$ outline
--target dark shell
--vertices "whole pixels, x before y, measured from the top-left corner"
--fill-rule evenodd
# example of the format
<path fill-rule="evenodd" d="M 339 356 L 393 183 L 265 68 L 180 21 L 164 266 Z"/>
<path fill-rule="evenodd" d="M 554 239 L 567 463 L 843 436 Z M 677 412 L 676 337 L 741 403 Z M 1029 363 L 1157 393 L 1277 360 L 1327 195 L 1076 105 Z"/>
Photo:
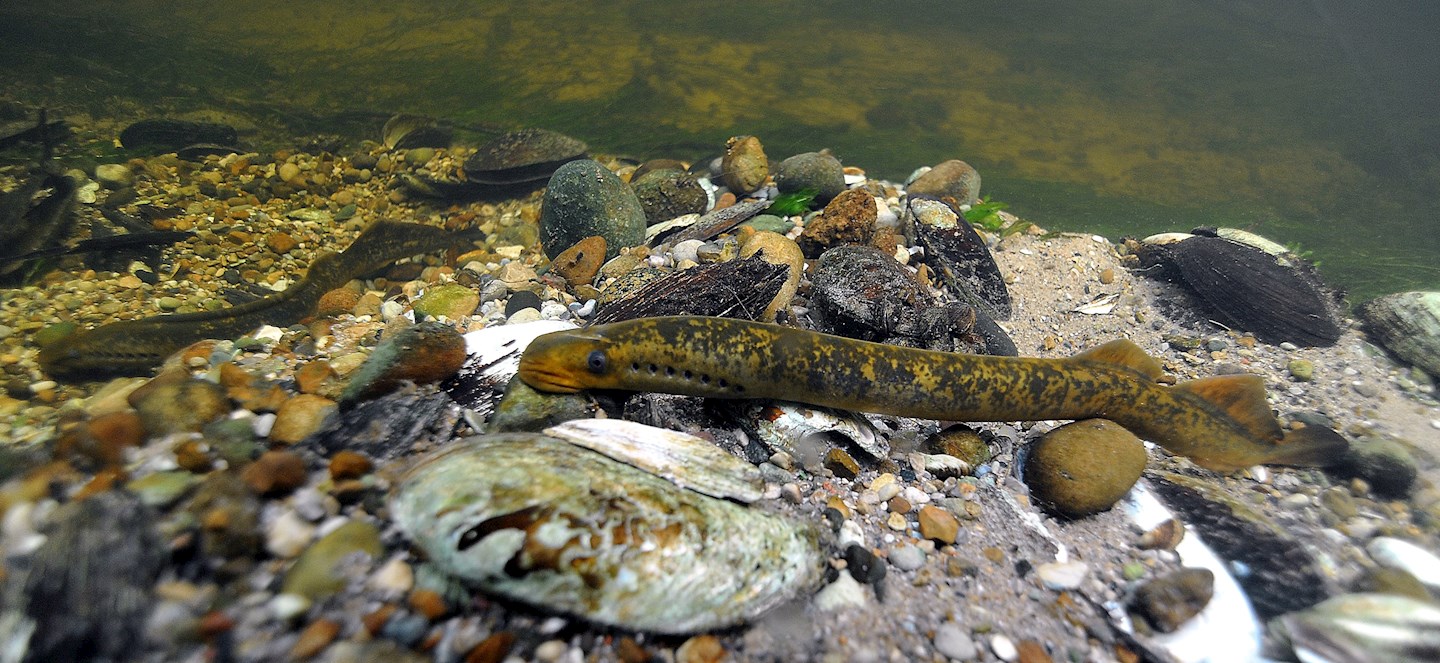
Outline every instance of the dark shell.
<path fill-rule="evenodd" d="M 909 206 L 917 238 L 926 251 L 926 259 L 941 275 L 957 296 L 961 296 L 995 319 L 1008 319 L 1012 312 L 1012 300 L 1004 280 L 984 240 L 964 218 L 962 214 L 945 202 L 929 199 L 912 197 Z M 927 213 L 922 207 L 940 205 Z M 954 218 L 942 213 L 947 210 Z"/>
<path fill-rule="evenodd" d="M 224 145 L 231 145 L 238 142 L 238 134 L 234 128 L 224 124 L 167 119 L 150 119 L 139 121 L 128 126 L 120 134 L 121 143 L 127 149 L 143 149 L 176 150 L 186 146 L 201 143 L 210 143 Z"/>
<path fill-rule="evenodd" d="M 588 146 L 583 142 L 560 133 L 542 129 L 522 129 L 501 135 L 479 147 L 476 153 L 466 161 L 464 171 L 469 180 L 486 184 L 506 185 L 547 179 L 562 165 L 584 156 Z"/>
<path fill-rule="evenodd" d="M 390 118 L 382 129 L 382 141 L 388 149 L 410 149 L 422 147 L 445 148 L 449 146 L 453 137 L 452 127 L 442 125 L 434 119 L 426 116 L 399 114 Z"/>
<path fill-rule="evenodd" d="M 1340 338 L 1344 328 L 1329 296 L 1315 277 L 1304 270 L 1280 264 L 1275 257 L 1253 247 L 1216 237 L 1195 236 L 1173 244 L 1163 245 L 1142 245 L 1142 259 L 1158 260 L 1174 269 L 1188 286 L 1236 328 L 1253 333 L 1262 341 L 1276 344 L 1287 341 L 1302 346 L 1331 346 Z"/>

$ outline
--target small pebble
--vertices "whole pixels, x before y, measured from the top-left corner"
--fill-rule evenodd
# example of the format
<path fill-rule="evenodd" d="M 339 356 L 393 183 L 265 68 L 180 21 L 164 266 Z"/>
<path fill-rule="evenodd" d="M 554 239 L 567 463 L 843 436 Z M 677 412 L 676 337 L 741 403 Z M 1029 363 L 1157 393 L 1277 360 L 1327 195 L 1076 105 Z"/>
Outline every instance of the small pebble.
<path fill-rule="evenodd" d="M 979 652 L 969 634 L 957 624 L 947 622 L 936 629 L 933 643 L 938 653 L 950 659 L 959 660 L 969 660 L 974 659 L 978 656 Z"/>
<path fill-rule="evenodd" d="M 892 565 L 901 570 L 910 571 L 916 570 L 924 566 L 925 560 L 925 553 L 918 546 L 903 544 L 891 549 L 889 559 Z"/>
<path fill-rule="evenodd" d="M 1046 588 L 1059 591 L 1073 590 L 1078 588 L 1088 573 L 1088 567 L 1085 563 L 1077 561 L 1068 562 L 1054 562 L 1042 564 L 1036 567 L 1036 576 Z"/>
<path fill-rule="evenodd" d="M 1012 640 L 1004 635 L 996 635 L 991 638 L 990 645 L 992 652 L 1000 659 L 1006 661 L 1014 661 L 1018 658 L 1019 652 Z"/>

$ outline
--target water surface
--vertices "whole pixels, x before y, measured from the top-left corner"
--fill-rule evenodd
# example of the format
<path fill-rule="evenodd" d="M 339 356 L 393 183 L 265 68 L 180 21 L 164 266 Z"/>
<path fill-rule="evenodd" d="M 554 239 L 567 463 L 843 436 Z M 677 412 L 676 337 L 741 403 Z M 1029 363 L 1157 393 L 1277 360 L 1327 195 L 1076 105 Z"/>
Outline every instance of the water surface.
<path fill-rule="evenodd" d="M 759 135 L 773 158 L 824 147 L 875 175 L 899 180 L 918 166 L 961 157 L 981 170 L 985 193 L 1047 228 L 1137 235 L 1209 224 L 1248 228 L 1311 253 L 1326 277 L 1360 300 L 1388 291 L 1440 287 L 1440 125 L 1432 112 L 1440 103 L 1440 49 L 1435 48 L 1440 6 L 1419 0 L 1202 2 L 1179 0 L 1099 0 L 1083 3 L 1023 2 L 613 2 L 609 3 L 443 2 L 373 3 L 257 0 L 241 4 L 117 0 L 104 4 L 19 1 L 0 6 L 0 53 L 10 70 L 7 97 L 108 120 L 207 111 L 236 122 L 259 143 L 271 132 L 339 130 L 349 121 L 402 110 L 441 116 L 475 127 L 547 126 L 583 138 L 599 150 L 639 157 L 712 155 L 736 132 Z"/>

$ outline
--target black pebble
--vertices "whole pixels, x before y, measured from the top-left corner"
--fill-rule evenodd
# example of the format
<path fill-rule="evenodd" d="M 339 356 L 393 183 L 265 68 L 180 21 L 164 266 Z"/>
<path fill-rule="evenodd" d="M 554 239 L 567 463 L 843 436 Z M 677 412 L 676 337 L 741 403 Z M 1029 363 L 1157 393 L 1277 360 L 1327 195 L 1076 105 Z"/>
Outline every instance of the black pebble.
<path fill-rule="evenodd" d="M 528 291 L 519 291 L 512 294 L 507 301 L 504 314 L 508 317 L 525 308 L 533 308 L 540 311 L 542 302 L 538 295 Z"/>

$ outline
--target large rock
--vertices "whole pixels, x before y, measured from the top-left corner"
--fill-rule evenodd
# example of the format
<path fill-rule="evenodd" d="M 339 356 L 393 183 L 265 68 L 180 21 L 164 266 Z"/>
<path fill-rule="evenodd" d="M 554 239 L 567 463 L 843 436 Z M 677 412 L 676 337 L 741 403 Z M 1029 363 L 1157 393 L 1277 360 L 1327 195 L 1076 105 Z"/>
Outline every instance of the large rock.
<path fill-rule="evenodd" d="M 916 179 L 907 186 L 907 192 L 913 196 L 925 196 L 939 199 L 952 198 L 958 205 L 973 205 L 978 201 L 981 183 L 981 179 L 978 172 L 966 162 L 958 160 L 950 160 L 937 165 L 923 175 Z"/>
<path fill-rule="evenodd" d="M 792 156 L 784 160 L 778 165 L 774 177 L 777 188 L 782 194 L 797 193 L 808 190 L 815 192 L 815 200 L 822 204 L 827 203 L 846 189 L 843 168 L 839 160 L 825 152 L 809 152 Z"/>
<path fill-rule="evenodd" d="M 1025 480 L 1035 498 L 1050 511 L 1071 518 L 1083 517 L 1109 509 L 1138 481 L 1144 469 L 1147 458 L 1143 443 L 1127 430 L 1106 419 L 1089 419 L 1071 423 L 1051 430 L 1031 446 L 1025 466 Z"/>
<path fill-rule="evenodd" d="M 543 198 L 539 224 L 541 242 L 547 256 L 553 259 L 563 251 L 585 238 L 596 235 L 604 237 L 607 244 L 606 260 L 613 258 L 621 248 L 643 244 L 646 224 L 644 211 L 634 191 L 617 176 L 595 160 L 581 159 L 562 165 L 551 178 Z"/>

